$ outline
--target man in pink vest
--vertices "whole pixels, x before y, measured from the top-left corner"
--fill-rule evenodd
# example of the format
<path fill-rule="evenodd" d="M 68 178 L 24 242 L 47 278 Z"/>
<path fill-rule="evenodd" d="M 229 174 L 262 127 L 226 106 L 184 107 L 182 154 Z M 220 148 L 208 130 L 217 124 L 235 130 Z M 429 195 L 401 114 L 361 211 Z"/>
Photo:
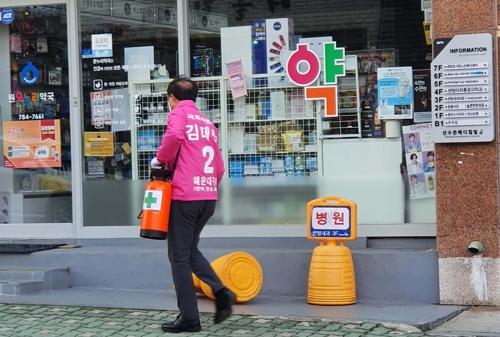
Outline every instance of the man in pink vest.
<path fill-rule="evenodd" d="M 218 143 L 218 130 L 206 117 L 199 112 L 195 104 L 198 93 L 198 86 L 190 79 L 181 77 L 172 81 L 167 88 L 168 100 L 171 112 L 168 118 L 167 129 L 152 165 L 164 164 L 167 169 L 174 169 L 172 184 L 172 198 L 168 234 L 168 255 L 170 260 L 180 314 L 174 322 L 165 323 L 161 326 L 163 331 L 176 333 L 183 332 L 197 332 L 201 330 L 196 293 L 192 277 L 192 272 L 201 280 L 210 286 L 216 298 L 215 324 L 219 324 L 231 315 L 236 296 L 229 289 L 225 288 L 207 260 L 198 249 L 200 234 L 207 222 L 214 213 L 218 196 L 217 189 L 225 171 L 224 164 Z"/>

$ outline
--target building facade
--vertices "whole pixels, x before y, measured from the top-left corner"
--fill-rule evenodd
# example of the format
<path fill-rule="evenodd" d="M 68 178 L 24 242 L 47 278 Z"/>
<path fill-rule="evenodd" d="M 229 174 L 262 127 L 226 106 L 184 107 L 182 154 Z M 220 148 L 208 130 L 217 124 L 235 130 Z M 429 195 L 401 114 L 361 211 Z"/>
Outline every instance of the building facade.
<path fill-rule="evenodd" d="M 39 0 L 3 1 L 0 28 L 0 98 L 4 159 L 0 177 L 3 210 L 0 228 L 3 238 L 98 238 L 137 237 L 144 187 L 148 177 L 149 163 L 164 132 L 168 111 L 165 88 L 172 77 L 187 74 L 197 81 L 200 88 L 199 108 L 219 129 L 219 142 L 226 164 L 226 177 L 219 188 L 220 200 L 216 214 L 205 232 L 210 236 L 305 236 L 306 202 L 325 195 L 338 195 L 358 203 L 358 237 L 437 237 L 440 260 L 442 303 L 460 303 L 447 280 L 455 278 L 457 267 L 471 277 L 480 268 L 480 279 L 492 284 L 498 265 L 498 177 L 497 142 L 453 145 L 425 141 L 432 124 L 431 83 L 432 39 L 464 34 L 486 32 L 496 36 L 496 1 L 482 1 L 464 17 L 469 5 L 450 0 L 418 1 L 284 1 L 278 2 L 229 0 L 217 1 Z M 297 45 L 331 41 L 345 50 L 344 73 L 338 79 L 338 116 L 326 117 L 324 103 L 305 100 L 304 89 L 290 81 L 286 65 Z M 384 98 L 391 86 L 385 71 L 399 68 L 407 81 L 399 104 Z M 240 62 L 247 95 L 236 98 L 228 73 L 227 63 Z M 471 260 L 466 246 L 473 240 L 484 241 L 487 259 Z M 477 295 L 478 303 L 498 303 L 490 291 L 485 301 L 483 283 L 469 287 L 468 299 Z M 213 183 L 199 178 L 199 188 L 214 188 Z M 460 156 L 464 162 L 457 173 L 456 162 Z M 316 84 L 325 84 L 323 71 Z M 192 137 L 204 137 L 196 129 Z M 462 152 L 475 155 L 461 157 Z"/>

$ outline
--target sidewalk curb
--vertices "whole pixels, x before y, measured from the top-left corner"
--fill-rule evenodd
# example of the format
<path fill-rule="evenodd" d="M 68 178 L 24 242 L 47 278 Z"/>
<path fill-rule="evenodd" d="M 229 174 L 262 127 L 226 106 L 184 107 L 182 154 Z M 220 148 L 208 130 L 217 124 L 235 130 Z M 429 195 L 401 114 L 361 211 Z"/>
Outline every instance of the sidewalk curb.
<path fill-rule="evenodd" d="M 442 317 L 430 322 L 422 324 L 417 324 L 414 326 L 424 332 L 427 331 L 431 330 L 448 321 L 457 316 L 463 312 L 470 309 L 470 307 L 464 307 L 464 308 L 457 310 L 456 311 L 451 313 L 444 317 Z"/>

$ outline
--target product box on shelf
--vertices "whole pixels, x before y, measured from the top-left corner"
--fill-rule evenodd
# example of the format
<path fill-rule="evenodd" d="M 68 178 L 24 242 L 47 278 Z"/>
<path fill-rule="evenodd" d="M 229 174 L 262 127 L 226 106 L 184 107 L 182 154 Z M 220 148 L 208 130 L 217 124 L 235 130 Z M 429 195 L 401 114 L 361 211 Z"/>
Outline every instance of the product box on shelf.
<path fill-rule="evenodd" d="M 40 190 L 47 190 L 57 192 L 71 192 L 71 182 L 65 178 L 61 176 L 40 176 Z"/>
<path fill-rule="evenodd" d="M 305 160 L 305 167 L 306 171 L 317 171 L 318 169 L 318 158 L 316 157 L 307 157 Z"/>
<path fill-rule="evenodd" d="M 302 155 L 296 155 L 294 158 L 294 169 L 297 170 L 304 170 L 304 156 Z"/>
<path fill-rule="evenodd" d="M 228 129 L 228 137 L 229 153 L 244 153 L 245 145 L 245 127 L 241 125 L 230 125 Z"/>
<path fill-rule="evenodd" d="M 246 98 L 244 97 L 239 97 L 234 99 L 233 103 L 234 107 L 233 113 L 228 116 L 230 121 L 240 122 L 244 122 L 245 120 L 246 108 Z"/>
<path fill-rule="evenodd" d="M 257 106 L 254 104 L 246 104 L 245 107 L 245 120 L 248 121 L 252 121 L 256 120 L 257 112 Z"/>
<path fill-rule="evenodd" d="M 284 138 L 284 150 L 287 152 L 291 152 L 304 151 L 303 131 L 301 130 L 294 130 L 290 131 L 287 131 L 283 134 Z"/>
<path fill-rule="evenodd" d="M 246 163 L 248 162 L 244 163 L 244 175 L 247 176 L 254 176 L 259 175 L 259 166 L 253 163 Z"/>
<path fill-rule="evenodd" d="M 281 145 L 282 143 L 279 135 L 277 134 L 258 134 L 256 137 L 256 145 L 257 151 L 262 152 L 273 152 L 281 150 Z"/>
<path fill-rule="evenodd" d="M 252 154 L 257 152 L 257 144 L 256 139 L 258 134 L 254 133 L 245 133 L 244 136 L 244 153 Z"/>
<path fill-rule="evenodd" d="M 271 119 L 275 120 L 284 119 L 285 119 L 285 92 L 283 91 L 274 91 L 270 93 Z"/>
<path fill-rule="evenodd" d="M 293 119 L 309 118 L 313 118 L 314 114 L 313 107 L 313 100 L 305 100 L 304 94 L 291 94 L 289 99 L 290 105 L 290 118 Z"/>
<path fill-rule="evenodd" d="M 158 148 L 161 139 L 157 132 L 153 130 L 150 130 L 146 131 L 138 131 L 137 136 L 137 149 L 140 150 L 154 150 Z"/>
<path fill-rule="evenodd" d="M 303 169 L 301 170 L 294 170 L 294 175 L 297 176 L 304 176 L 305 174 Z"/>
<path fill-rule="evenodd" d="M 253 74 L 283 74 L 283 77 L 272 77 L 268 79 L 264 78 L 254 80 L 254 85 L 259 85 L 263 86 L 270 85 L 289 85 L 290 81 L 286 75 L 286 64 L 290 54 L 295 49 L 294 38 L 294 23 L 293 19 L 285 18 L 254 20 L 253 29 L 253 36 L 254 40 L 253 51 Z"/>
<path fill-rule="evenodd" d="M 244 164 L 242 161 L 238 160 L 230 160 L 229 163 L 229 176 L 232 177 L 243 177 L 244 175 Z"/>
<path fill-rule="evenodd" d="M 284 173 L 285 171 L 284 160 L 282 159 L 272 159 L 271 162 L 271 168 L 273 173 Z"/>
<path fill-rule="evenodd" d="M 284 157 L 284 169 L 287 171 L 293 171 L 294 169 L 294 156 L 292 155 L 288 155 Z"/>
<path fill-rule="evenodd" d="M 273 172 L 272 167 L 272 158 L 270 157 L 261 157 L 259 168 L 259 171 L 260 175 L 272 175 Z"/>

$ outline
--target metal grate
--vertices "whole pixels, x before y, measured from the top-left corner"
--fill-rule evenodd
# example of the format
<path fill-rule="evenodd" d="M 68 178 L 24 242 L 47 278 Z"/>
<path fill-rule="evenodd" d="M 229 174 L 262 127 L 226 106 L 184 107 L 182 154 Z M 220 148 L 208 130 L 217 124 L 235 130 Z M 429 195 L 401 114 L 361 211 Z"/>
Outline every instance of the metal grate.
<path fill-rule="evenodd" d="M 168 98 L 167 91 L 168 81 L 154 83 L 137 83 L 132 85 L 131 100 L 131 107 L 133 132 L 135 132 L 136 140 L 134 148 L 136 155 L 134 179 L 138 179 L 145 180 L 149 179 L 150 167 L 150 162 L 155 156 L 166 128 L 168 116 Z"/>
<path fill-rule="evenodd" d="M 305 101 L 303 88 L 284 82 L 285 77 L 257 77 L 246 78 L 246 83 L 248 95 L 244 97 L 233 99 L 227 81 L 227 143 L 229 176 L 233 178 L 255 176 L 291 176 L 316 175 L 318 170 L 317 157 L 317 115 L 312 101 Z"/>
<path fill-rule="evenodd" d="M 346 72 L 346 76 L 339 77 L 337 86 L 338 90 L 338 117 L 334 117 L 322 118 L 322 134 L 323 138 L 356 138 L 361 137 L 360 111 L 361 111 L 359 103 L 360 99 L 358 89 L 358 80 L 357 57 L 352 55 L 348 55 L 345 62 Z M 320 113 L 324 114 L 324 102 L 320 101 Z"/>
<path fill-rule="evenodd" d="M 159 81 L 151 81 L 143 83 L 133 83 L 131 87 L 131 115 L 134 134 L 132 138 L 132 146 L 135 159 L 133 171 L 133 179 L 146 180 L 150 179 L 150 162 L 155 156 L 164 134 L 166 130 L 166 126 L 169 114 L 167 88 L 171 80 L 163 80 Z M 199 88 L 198 98 L 196 103 L 199 111 L 212 121 L 219 131 L 219 144 L 221 138 L 220 133 L 221 119 L 220 80 L 209 80 L 208 79 L 193 79 L 197 84 Z"/>

